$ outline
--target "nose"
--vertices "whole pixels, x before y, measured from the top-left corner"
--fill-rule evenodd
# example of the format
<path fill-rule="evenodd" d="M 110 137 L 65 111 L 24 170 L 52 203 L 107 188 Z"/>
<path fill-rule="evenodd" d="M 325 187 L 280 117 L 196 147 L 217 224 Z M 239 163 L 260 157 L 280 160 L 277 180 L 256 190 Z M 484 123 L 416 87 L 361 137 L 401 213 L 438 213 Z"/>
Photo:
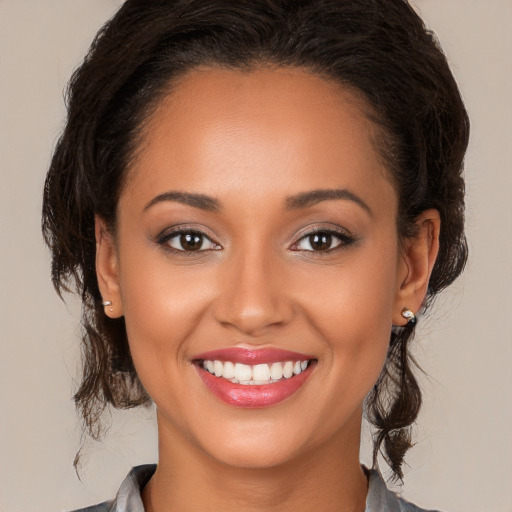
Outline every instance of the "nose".
<path fill-rule="evenodd" d="M 235 330 L 242 334 L 257 338 L 265 335 L 270 329 L 285 325 L 292 319 L 294 312 L 293 304 L 287 292 L 286 273 L 280 264 L 267 255 L 254 253 L 235 257 L 225 262 L 223 270 L 220 277 L 219 292 L 214 308 L 215 319 L 224 326 Z"/>

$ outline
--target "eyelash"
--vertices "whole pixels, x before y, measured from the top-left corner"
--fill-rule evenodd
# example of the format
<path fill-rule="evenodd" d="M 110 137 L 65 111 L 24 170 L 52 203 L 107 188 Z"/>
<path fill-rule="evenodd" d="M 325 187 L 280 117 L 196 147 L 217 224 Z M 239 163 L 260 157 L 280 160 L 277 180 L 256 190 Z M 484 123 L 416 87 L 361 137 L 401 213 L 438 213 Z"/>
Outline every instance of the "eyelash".
<path fill-rule="evenodd" d="M 161 246 L 166 245 L 165 250 L 179 255 L 188 256 L 192 256 L 209 251 L 216 251 L 223 248 L 200 230 L 184 227 L 174 229 L 170 232 L 164 233 L 157 238 L 157 244 Z M 298 240 L 292 244 L 291 250 L 298 252 L 311 253 L 318 255 L 323 255 L 341 250 L 355 243 L 358 239 L 344 231 L 330 228 L 317 228 L 302 234 Z M 184 235 L 188 235 L 201 237 L 203 246 L 205 241 L 209 241 L 215 248 L 191 250 L 179 249 L 172 247 L 169 243 L 172 239 Z M 335 247 L 324 250 L 320 250 L 300 249 L 300 243 L 307 240 L 316 235 L 322 235 L 338 239 L 339 243 Z M 309 244 L 311 248 L 311 240 Z"/>
<path fill-rule="evenodd" d="M 221 246 L 212 240 L 211 238 L 201 231 L 196 229 L 185 227 L 181 227 L 179 228 L 175 228 L 170 232 L 166 232 L 157 237 L 157 244 L 161 246 L 166 246 L 165 250 L 178 255 L 189 256 L 196 256 L 199 254 L 209 251 L 221 250 Z M 171 246 L 169 242 L 175 237 L 186 235 L 198 236 L 202 238 L 202 245 L 206 240 L 216 247 L 215 248 L 207 249 L 201 249 L 188 251 L 184 249 L 178 249 Z"/>
<path fill-rule="evenodd" d="M 315 229 L 308 231 L 300 236 L 300 237 L 291 247 L 294 251 L 306 253 L 310 253 L 321 256 L 333 253 L 348 247 L 357 241 L 357 238 L 340 229 L 340 230 L 329 228 L 322 228 L 320 227 Z M 339 243 L 334 247 L 324 250 L 317 250 L 301 249 L 299 246 L 300 243 L 309 239 L 310 239 L 316 235 L 322 235 L 338 239 Z M 309 245 L 311 246 L 311 241 L 309 241 Z"/>

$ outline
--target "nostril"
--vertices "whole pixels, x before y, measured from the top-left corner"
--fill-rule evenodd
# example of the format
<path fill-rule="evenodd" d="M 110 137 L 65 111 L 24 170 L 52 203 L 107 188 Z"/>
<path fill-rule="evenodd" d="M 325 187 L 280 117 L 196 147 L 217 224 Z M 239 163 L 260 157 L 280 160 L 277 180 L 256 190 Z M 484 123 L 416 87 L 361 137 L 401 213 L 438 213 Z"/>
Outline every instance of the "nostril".
<path fill-rule="evenodd" d="M 215 320 L 226 328 L 231 328 L 242 334 L 254 337 L 258 337 L 270 329 L 282 326 L 289 322 L 293 316 L 293 311 L 286 287 L 278 275 L 279 267 L 277 263 L 271 262 L 263 255 L 253 250 L 249 255 L 237 253 L 237 259 L 230 261 L 231 266 L 226 265 L 219 274 L 218 293 L 215 303 L 213 304 Z"/>
<path fill-rule="evenodd" d="M 274 328 L 286 324 L 289 320 L 289 315 L 285 314 L 282 309 L 278 308 L 274 305 L 270 305 L 267 307 L 237 307 L 235 304 L 231 306 L 227 305 L 224 311 L 218 308 L 215 314 L 217 321 L 225 327 L 231 327 L 244 334 L 256 337 L 265 332 L 270 328 Z"/>

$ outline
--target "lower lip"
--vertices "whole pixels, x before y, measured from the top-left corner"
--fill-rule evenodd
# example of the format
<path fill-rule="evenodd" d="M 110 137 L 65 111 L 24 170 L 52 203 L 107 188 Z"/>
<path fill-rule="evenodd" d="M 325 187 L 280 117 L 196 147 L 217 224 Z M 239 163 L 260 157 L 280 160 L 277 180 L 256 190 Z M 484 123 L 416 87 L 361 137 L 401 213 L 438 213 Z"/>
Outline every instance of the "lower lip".
<path fill-rule="evenodd" d="M 202 380 L 209 389 L 217 398 L 230 405 L 243 408 L 261 408 L 271 406 L 285 400 L 299 390 L 303 385 L 311 374 L 315 363 L 311 362 L 306 370 L 297 375 L 287 379 L 283 379 L 273 384 L 255 385 L 245 385 L 233 383 L 226 379 L 213 375 L 197 365 L 197 369 Z"/>

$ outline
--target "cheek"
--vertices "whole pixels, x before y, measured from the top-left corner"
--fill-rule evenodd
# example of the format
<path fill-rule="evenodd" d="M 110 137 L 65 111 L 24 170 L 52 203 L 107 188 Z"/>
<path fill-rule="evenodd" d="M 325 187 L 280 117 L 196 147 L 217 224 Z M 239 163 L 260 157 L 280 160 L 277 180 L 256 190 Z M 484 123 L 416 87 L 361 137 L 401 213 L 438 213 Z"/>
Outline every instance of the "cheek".
<path fill-rule="evenodd" d="M 342 268 L 323 270 L 323 275 L 318 275 L 304 284 L 304 289 L 309 291 L 301 299 L 302 304 L 306 304 L 305 313 L 323 339 L 325 348 L 325 364 L 329 366 L 334 388 L 348 400 L 362 401 L 372 387 L 379 375 L 385 360 L 389 344 L 396 293 L 397 271 L 397 252 L 392 244 L 385 250 L 374 250 L 362 251 Z M 375 257 L 380 255 L 386 254 L 387 258 Z"/>
<path fill-rule="evenodd" d="M 187 340 L 198 324 L 210 299 L 211 289 L 208 285 L 208 279 L 200 269 L 185 266 L 182 268 L 170 265 L 166 257 L 159 253 L 159 248 L 148 248 L 139 244 L 130 244 L 130 240 L 126 236 L 120 268 L 120 278 L 121 296 L 129 345 L 136 369 L 143 383 L 153 398 L 154 391 L 160 387 L 165 389 L 174 375 L 167 369 L 176 364 L 184 368 L 189 365 L 184 354 L 187 349 Z"/>
<path fill-rule="evenodd" d="M 133 355 L 143 349 L 145 357 L 158 357 L 165 352 L 167 358 L 173 354 L 179 361 L 181 352 L 185 347 L 186 341 L 200 320 L 209 300 L 207 290 L 199 287 L 189 280 L 180 280 L 176 275 L 167 277 L 159 275 L 156 279 L 153 272 L 140 272 L 137 278 L 133 280 L 124 287 L 123 301 L 128 339 Z M 151 351 L 146 350 L 151 346 Z"/>
<path fill-rule="evenodd" d="M 355 252 L 341 265 L 333 268 L 327 266 L 308 276 L 302 284 L 304 294 L 299 301 L 308 305 L 310 318 L 318 323 L 317 327 L 325 333 L 326 338 L 333 339 L 339 336 L 348 340 L 354 340 L 359 345 L 364 334 L 389 332 L 395 302 L 397 282 L 397 250 L 389 243 L 389 247 L 380 245 L 379 249 L 369 248 Z M 372 342 L 373 336 L 369 336 L 367 341 Z"/>

